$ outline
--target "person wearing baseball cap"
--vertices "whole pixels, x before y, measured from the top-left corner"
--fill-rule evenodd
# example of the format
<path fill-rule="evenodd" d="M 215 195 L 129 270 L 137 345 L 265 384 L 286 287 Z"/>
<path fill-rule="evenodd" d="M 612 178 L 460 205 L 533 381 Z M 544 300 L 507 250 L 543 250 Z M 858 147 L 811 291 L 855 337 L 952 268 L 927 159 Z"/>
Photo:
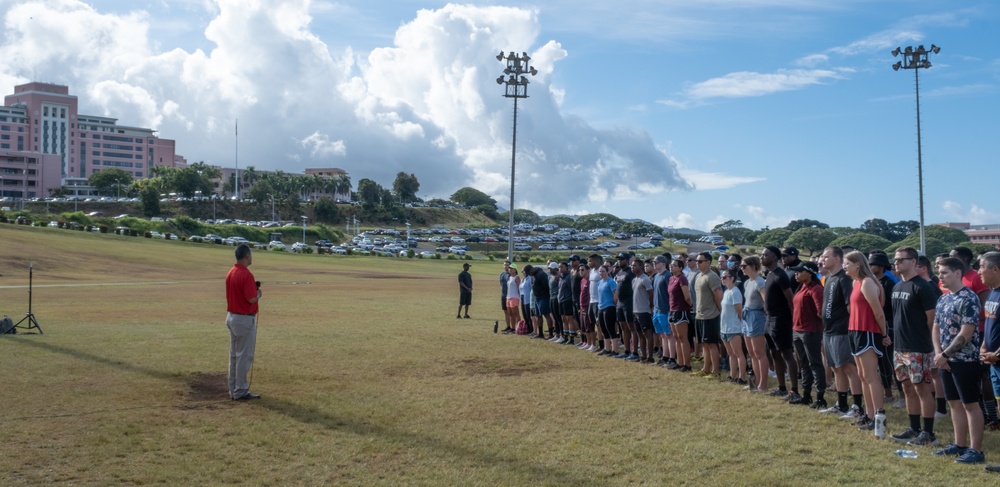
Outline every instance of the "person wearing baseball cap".
<path fill-rule="evenodd" d="M 797 357 L 801 374 L 802 395 L 799 399 L 788 400 L 790 404 L 812 405 L 818 409 L 826 405 L 824 396 L 826 387 L 826 374 L 821 353 L 823 337 L 822 315 L 823 305 L 823 288 L 818 279 L 819 268 L 817 264 L 810 261 L 791 268 L 800 287 L 793 297 L 793 344 Z M 814 383 L 817 391 L 816 402 L 812 402 L 812 392 Z"/>
<path fill-rule="evenodd" d="M 794 271 L 791 270 L 792 267 L 801 266 L 802 262 L 799 258 L 799 252 L 796 247 L 790 246 L 781 250 L 781 262 L 792 286 L 791 291 L 793 296 L 798 291 L 800 284 L 795 279 Z"/>
<path fill-rule="evenodd" d="M 625 349 L 621 354 L 616 355 L 616 358 L 638 361 L 637 344 L 637 336 L 633 336 L 635 329 L 634 321 L 633 282 L 635 277 L 630 264 L 630 255 L 626 253 L 618 253 L 618 271 L 614 277 L 617 285 L 618 301 L 616 305 L 616 317 L 618 325 L 621 330 L 621 339 Z"/>

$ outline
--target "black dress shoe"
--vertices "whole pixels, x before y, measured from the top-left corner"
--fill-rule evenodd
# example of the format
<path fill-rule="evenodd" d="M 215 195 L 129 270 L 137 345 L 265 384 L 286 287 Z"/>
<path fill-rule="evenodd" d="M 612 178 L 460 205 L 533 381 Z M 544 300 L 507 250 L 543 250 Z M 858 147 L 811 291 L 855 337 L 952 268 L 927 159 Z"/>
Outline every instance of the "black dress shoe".
<path fill-rule="evenodd" d="M 262 397 L 258 394 L 248 392 L 243 395 L 243 396 L 236 398 L 233 399 L 236 400 L 250 400 L 259 399 Z"/>

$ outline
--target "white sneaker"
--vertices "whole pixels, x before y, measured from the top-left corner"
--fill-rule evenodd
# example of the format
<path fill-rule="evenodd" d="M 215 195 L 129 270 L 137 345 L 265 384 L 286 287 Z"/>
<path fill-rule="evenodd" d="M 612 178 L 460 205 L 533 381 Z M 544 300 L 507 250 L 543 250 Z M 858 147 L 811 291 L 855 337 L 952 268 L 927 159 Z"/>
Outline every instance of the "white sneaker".
<path fill-rule="evenodd" d="M 566 343 L 567 340 L 565 338 L 559 337 L 554 343 L 558 344 L 562 344 Z"/>
<path fill-rule="evenodd" d="M 897 409 L 902 409 L 906 407 L 906 401 L 904 397 L 898 397 L 891 405 L 891 407 Z"/>
<path fill-rule="evenodd" d="M 942 413 L 935 411 L 935 413 L 934 417 L 937 418 L 943 418 L 948 417 L 948 413 Z"/>
<path fill-rule="evenodd" d="M 835 414 L 842 415 L 843 413 L 836 404 L 830 407 L 817 411 L 821 414 Z"/>
<path fill-rule="evenodd" d="M 588 347 L 587 350 L 591 352 L 595 352 L 598 351 L 598 348 L 596 344 Z"/>
<path fill-rule="evenodd" d="M 843 414 L 840 418 L 846 420 L 852 420 L 857 419 L 861 417 L 861 412 L 860 408 L 856 405 L 851 405 L 847 413 Z"/>

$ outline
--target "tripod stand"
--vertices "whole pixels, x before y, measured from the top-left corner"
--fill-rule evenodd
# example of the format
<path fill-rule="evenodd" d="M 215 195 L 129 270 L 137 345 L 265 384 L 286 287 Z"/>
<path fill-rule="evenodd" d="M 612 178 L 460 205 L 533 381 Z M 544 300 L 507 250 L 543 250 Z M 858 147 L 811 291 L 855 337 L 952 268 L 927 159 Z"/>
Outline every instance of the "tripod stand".
<path fill-rule="evenodd" d="M 36 318 L 32 312 L 32 296 L 33 274 L 33 268 L 32 263 L 29 262 L 29 308 L 26 316 L 16 323 L 14 327 L 18 327 L 30 330 L 30 329 L 34 328 L 38 330 L 39 334 L 43 334 L 42 330 L 40 327 Z M 28 322 L 26 326 L 22 326 L 20 325 L 26 321 Z"/>

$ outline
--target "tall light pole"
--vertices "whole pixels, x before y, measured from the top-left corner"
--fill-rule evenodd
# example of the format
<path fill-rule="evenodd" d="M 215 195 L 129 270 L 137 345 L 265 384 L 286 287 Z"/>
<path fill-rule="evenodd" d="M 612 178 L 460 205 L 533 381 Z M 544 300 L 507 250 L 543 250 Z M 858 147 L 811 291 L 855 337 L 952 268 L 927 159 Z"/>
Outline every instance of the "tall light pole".
<path fill-rule="evenodd" d="M 303 230 L 303 234 L 302 243 L 305 244 L 306 242 L 306 229 L 308 217 L 303 215 L 301 217 L 303 224 L 302 226 Z"/>
<path fill-rule="evenodd" d="M 495 81 L 500 85 L 505 85 L 504 97 L 514 98 L 514 107 L 511 168 L 511 184 L 509 210 L 508 261 L 513 262 L 514 228 L 514 198 L 515 176 L 516 142 L 517 112 L 517 99 L 522 98 L 527 98 L 527 86 L 529 82 L 524 74 L 537 75 L 537 70 L 528 64 L 530 58 L 525 51 L 518 55 L 512 51 L 505 57 L 503 50 L 495 57 L 499 62 L 504 62 L 506 66 L 503 72 L 508 78 L 502 75 Z"/>
<path fill-rule="evenodd" d="M 894 57 L 899 56 L 902 52 L 904 61 L 897 61 L 892 67 L 895 72 L 901 68 L 914 70 L 915 75 L 916 101 L 917 144 L 918 152 L 918 174 L 920 251 L 922 255 L 926 253 L 923 192 L 922 163 L 922 150 L 921 137 L 919 91 L 919 68 L 930 68 L 931 64 L 928 59 L 930 53 L 938 54 L 941 48 L 933 44 L 930 49 L 926 50 L 923 45 L 919 45 L 915 50 L 911 45 L 902 50 L 898 47 L 891 52 Z"/>

